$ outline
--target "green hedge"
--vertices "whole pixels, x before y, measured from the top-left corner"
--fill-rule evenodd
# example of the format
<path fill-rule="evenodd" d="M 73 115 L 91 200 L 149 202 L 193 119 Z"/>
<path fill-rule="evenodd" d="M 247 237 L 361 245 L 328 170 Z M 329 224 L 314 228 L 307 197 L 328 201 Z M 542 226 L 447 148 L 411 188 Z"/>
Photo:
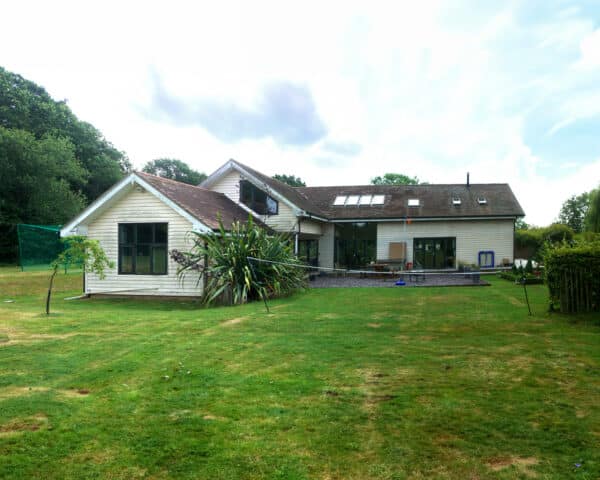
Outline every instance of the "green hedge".
<path fill-rule="evenodd" d="M 504 271 L 499 274 L 500 278 L 514 282 L 519 282 L 520 284 L 522 277 L 523 279 L 523 274 L 518 273 L 516 274 L 512 272 Z M 525 283 L 528 285 L 539 284 L 543 284 L 544 282 L 543 278 L 535 276 L 536 275 L 525 273 Z"/>
<path fill-rule="evenodd" d="M 542 248 L 546 242 L 553 244 L 559 243 L 565 241 L 569 242 L 573 240 L 574 236 L 574 232 L 569 226 L 561 224 L 553 224 L 547 227 L 536 227 L 524 230 L 515 230 L 515 247 L 523 252 L 527 252 L 526 258 L 532 258 L 536 260 L 541 260 Z"/>
<path fill-rule="evenodd" d="M 562 313 L 576 313 L 600 311 L 600 243 L 596 242 L 571 246 L 560 246 L 546 249 L 544 258 L 546 281 L 549 288 L 551 310 L 558 307 Z"/>

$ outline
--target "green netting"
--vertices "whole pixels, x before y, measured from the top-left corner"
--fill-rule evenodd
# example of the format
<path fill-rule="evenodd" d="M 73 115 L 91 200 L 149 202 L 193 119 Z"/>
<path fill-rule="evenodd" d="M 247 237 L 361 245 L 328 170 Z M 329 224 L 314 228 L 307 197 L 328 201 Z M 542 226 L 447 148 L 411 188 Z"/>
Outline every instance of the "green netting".
<path fill-rule="evenodd" d="M 60 226 L 19 224 L 17 229 L 19 248 L 19 264 L 23 270 L 33 270 L 48 267 L 64 249 L 64 245 L 60 240 Z"/>

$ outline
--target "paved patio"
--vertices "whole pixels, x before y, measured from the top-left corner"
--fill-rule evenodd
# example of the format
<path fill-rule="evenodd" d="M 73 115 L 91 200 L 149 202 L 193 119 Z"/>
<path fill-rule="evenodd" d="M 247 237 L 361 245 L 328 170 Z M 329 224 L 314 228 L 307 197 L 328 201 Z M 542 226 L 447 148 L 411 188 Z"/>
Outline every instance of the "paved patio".
<path fill-rule="evenodd" d="M 365 287 L 393 287 L 397 288 L 414 287 L 447 286 L 486 286 L 491 285 L 481 277 L 468 274 L 461 274 L 453 272 L 449 273 L 429 274 L 409 273 L 405 272 L 392 275 L 379 276 L 369 275 L 362 277 L 355 275 L 319 275 L 309 282 L 309 288 L 342 288 Z M 406 285 L 402 286 L 395 285 L 398 280 L 404 281 Z"/>

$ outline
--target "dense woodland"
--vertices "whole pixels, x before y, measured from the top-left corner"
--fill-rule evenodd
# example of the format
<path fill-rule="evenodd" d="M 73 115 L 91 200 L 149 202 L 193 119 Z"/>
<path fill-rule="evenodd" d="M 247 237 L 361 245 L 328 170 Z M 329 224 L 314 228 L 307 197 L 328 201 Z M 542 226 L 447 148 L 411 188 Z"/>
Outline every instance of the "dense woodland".
<path fill-rule="evenodd" d="M 50 224 L 62 224 L 124 175 L 131 168 L 127 156 L 112 145 L 94 126 L 78 119 L 70 109 L 65 101 L 56 101 L 40 86 L 0 67 L 0 177 L 2 184 L 0 191 L 0 262 L 10 262 L 15 260 L 17 254 L 15 225 L 19 223 Z"/>

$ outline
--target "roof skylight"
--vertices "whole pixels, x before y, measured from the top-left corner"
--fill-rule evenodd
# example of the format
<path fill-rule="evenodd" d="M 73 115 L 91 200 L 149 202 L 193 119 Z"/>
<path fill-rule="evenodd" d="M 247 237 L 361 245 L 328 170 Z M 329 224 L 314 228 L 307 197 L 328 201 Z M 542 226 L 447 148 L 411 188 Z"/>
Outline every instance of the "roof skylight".
<path fill-rule="evenodd" d="M 357 195 L 349 195 L 347 198 L 345 205 L 357 205 L 359 201 L 359 196 Z"/>
<path fill-rule="evenodd" d="M 333 204 L 335 206 L 365 206 L 380 205 L 384 204 L 385 199 L 385 195 L 376 195 L 366 194 L 364 195 L 340 195 L 335 197 Z"/>
<path fill-rule="evenodd" d="M 452 204 L 455 205 L 461 205 L 461 199 L 458 197 L 453 197 L 452 200 Z"/>
<path fill-rule="evenodd" d="M 408 206 L 411 207 L 416 207 L 420 206 L 420 202 L 419 199 L 409 199 L 408 202 Z"/>
<path fill-rule="evenodd" d="M 487 199 L 483 197 L 479 197 L 477 200 L 480 205 L 483 205 L 487 204 Z"/>

